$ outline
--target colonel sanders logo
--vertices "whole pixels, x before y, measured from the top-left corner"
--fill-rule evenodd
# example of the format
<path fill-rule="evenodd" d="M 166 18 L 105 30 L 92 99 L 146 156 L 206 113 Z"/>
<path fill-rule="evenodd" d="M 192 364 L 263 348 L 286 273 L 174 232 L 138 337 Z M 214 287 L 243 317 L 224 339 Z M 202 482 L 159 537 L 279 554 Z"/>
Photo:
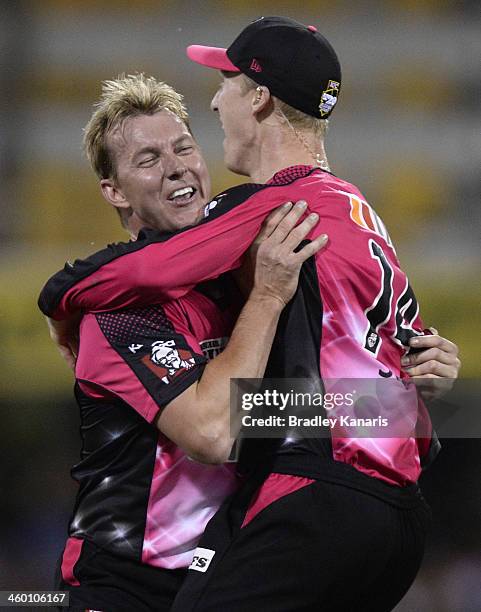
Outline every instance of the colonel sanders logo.
<path fill-rule="evenodd" d="M 159 340 L 151 344 L 151 354 L 146 356 L 144 362 L 163 382 L 167 384 L 182 372 L 191 368 L 195 365 L 195 360 L 190 351 L 177 348 L 174 340 Z"/>

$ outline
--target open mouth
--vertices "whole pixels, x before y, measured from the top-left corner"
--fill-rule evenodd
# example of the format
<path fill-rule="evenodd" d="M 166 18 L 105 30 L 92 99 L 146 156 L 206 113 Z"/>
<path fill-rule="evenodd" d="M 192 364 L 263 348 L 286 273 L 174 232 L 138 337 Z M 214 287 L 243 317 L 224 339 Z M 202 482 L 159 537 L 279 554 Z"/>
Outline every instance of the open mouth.
<path fill-rule="evenodd" d="M 197 189 L 193 187 L 189 186 L 188 187 L 184 187 L 176 190 L 169 196 L 168 200 L 177 205 L 184 205 L 190 203 L 193 199 L 196 193 L 197 193 Z"/>

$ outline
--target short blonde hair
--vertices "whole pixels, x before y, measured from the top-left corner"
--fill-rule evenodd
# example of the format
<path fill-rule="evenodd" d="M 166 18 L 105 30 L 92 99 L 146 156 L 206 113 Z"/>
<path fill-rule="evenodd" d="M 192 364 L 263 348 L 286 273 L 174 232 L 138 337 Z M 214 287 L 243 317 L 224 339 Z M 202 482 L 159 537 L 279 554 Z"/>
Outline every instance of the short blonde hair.
<path fill-rule="evenodd" d="M 102 94 L 99 101 L 94 106 L 95 110 L 84 129 L 84 150 L 94 171 L 100 179 L 115 177 L 115 167 L 113 158 L 107 144 L 107 135 L 124 122 L 129 117 L 145 114 L 152 115 L 163 110 L 170 111 L 182 120 L 190 130 L 187 110 L 182 101 L 183 96 L 166 83 L 159 81 L 154 76 L 147 76 L 143 73 L 129 75 L 121 74 L 115 79 L 102 81 Z"/>
<path fill-rule="evenodd" d="M 296 129 L 308 131 L 312 132 L 318 139 L 323 140 L 327 134 L 329 125 L 329 120 L 315 117 L 296 109 L 277 98 L 275 98 L 276 103 L 275 106 L 276 110 Z"/>
<path fill-rule="evenodd" d="M 323 140 L 327 134 L 329 123 L 328 119 L 321 119 L 307 114 L 292 107 L 273 95 L 275 109 L 280 115 L 290 123 L 293 128 L 313 132 L 318 138 Z M 243 74 L 244 85 L 243 92 L 244 93 L 259 86 L 255 81 Z"/>

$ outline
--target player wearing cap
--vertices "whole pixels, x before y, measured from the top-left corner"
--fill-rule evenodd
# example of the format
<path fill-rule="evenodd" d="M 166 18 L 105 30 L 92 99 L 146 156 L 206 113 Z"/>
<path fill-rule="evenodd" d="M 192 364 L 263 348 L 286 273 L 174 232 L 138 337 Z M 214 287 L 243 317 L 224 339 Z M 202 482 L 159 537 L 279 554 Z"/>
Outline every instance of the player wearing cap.
<path fill-rule="evenodd" d="M 114 253 L 102 266 L 79 266 L 55 278 L 59 290 L 56 299 L 42 304 L 46 313 L 60 318 L 76 308 L 102 309 L 140 302 L 154 292 L 160 300 L 181 295 L 199 282 L 235 267 L 268 211 L 283 201 L 302 198 L 323 218 L 323 228 L 330 236 L 325 265 L 313 264 L 303 270 L 299 290 L 282 320 L 270 373 L 279 376 L 394 378 L 408 376 L 401 368 L 401 360 L 411 346 L 428 347 L 432 358 L 444 344 L 437 336 L 423 337 L 415 297 L 399 265 L 386 228 L 356 187 L 330 174 L 321 137 L 341 89 L 340 67 L 331 45 L 313 29 L 283 18 L 261 18 L 246 28 L 228 50 L 194 47 L 189 50 L 190 57 L 225 72 L 223 82 L 213 101 L 213 110 L 218 110 L 226 136 L 224 143 L 226 165 L 236 172 L 250 176 L 256 183 L 235 188 L 216 197 L 206 208 L 207 223 L 176 235 L 159 246 L 154 239 L 148 244 L 149 256 L 140 276 L 141 249 L 120 258 Z M 264 610 L 353 610 L 388 610 L 396 604 L 415 576 L 422 554 L 428 512 L 416 483 L 422 467 L 436 452 L 435 439 L 416 439 L 414 429 L 410 437 L 386 439 L 357 439 L 333 436 L 331 440 L 298 440 L 284 445 L 254 468 L 241 491 L 210 523 L 190 576 L 177 605 L 177 610 L 241 610 L 258 605 Z M 455 376 L 458 366 L 452 353 L 436 365 L 438 375 Z M 434 371 L 430 358 L 410 371 L 415 376 Z M 139 287 L 141 295 L 132 295 L 131 287 Z M 122 288 L 126 281 L 130 285 L 128 296 Z"/>
<path fill-rule="evenodd" d="M 362 439 L 333 434 L 330 440 L 299 440 L 277 448 L 270 474 L 253 498 L 247 485 L 222 508 L 208 526 L 199 546 L 215 552 L 206 573 L 191 571 L 176 600 L 173 611 L 226 609 L 234 612 L 254 603 L 266 610 L 391 610 L 411 584 L 421 561 L 429 511 L 416 484 L 422 462 L 437 452 L 434 438 L 429 445 L 415 437 L 414 429 L 410 438 Z M 331 239 L 322 271 L 317 267 L 319 290 L 318 313 L 322 313 L 322 329 L 316 339 L 320 352 L 319 368 L 323 378 L 403 376 L 398 363 L 410 340 L 423 332 L 415 297 L 399 264 L 385 225 L 355 187 L 331 175 L 323 144 L 325 121 L 335 107 L 341 88 L 341 69 L 336 55 L 329 42 L 312 27 L 275 17 L 257 20 L 243 31 L 228 49 L 189 46 L 188 57 L 199 63 L 222 71 L 223 81 L 212 101 L 211 109 L 218 111 L 225 134 L 224 147 L 226 165 L 260 183 L 282 174 L 320 216 Z M 350 244 L 348 262 L 340 253 L 336 244 Z M 405 401 L 406 412 L 413 408 Z"/>

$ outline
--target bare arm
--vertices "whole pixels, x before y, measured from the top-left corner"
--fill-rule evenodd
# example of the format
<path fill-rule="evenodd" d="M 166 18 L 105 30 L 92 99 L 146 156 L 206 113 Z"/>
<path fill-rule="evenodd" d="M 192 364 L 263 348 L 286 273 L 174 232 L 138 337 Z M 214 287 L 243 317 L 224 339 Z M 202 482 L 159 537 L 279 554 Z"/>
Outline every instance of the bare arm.
<path fill-rule="evenodd" d="M 82 316 L 80 312 L 62 321 L 57 321 L 45 316 L 51 340 L 55 343 L 59 352 L 72 370 L 75 370 L 75 366 L 78 354 L 79 344 L 79 326 Z"/>
<path fill-rule="evenodd" d="M 157 423 L 161 431 L 180 446 L 191 457 L 204 463 L 222 463 L 227 459 L 235 437 L 231 437 L 231 425 L 238 430 L 241 422 L 230 423 L 230 378 L 261 378 L 264 373 L 281 311 L 295 292 L 302 263 L 320 249 L 327 241 L 327 236 L 321 236 L 294 254 L 294 250 L 309 233 L 317 222 L 317 215 L 308 217 L 296 227 L 295 226 L 305 209 L 298 204 L 289 212 L 289 207 L 283 207 L 270 216 L 262 231 L 261 242 L 257 252 L 254 286 L 234 328 L 229 342 L 223 353 L 208 363 L 200 380 L 177 397 L 160 413 Z"/>

